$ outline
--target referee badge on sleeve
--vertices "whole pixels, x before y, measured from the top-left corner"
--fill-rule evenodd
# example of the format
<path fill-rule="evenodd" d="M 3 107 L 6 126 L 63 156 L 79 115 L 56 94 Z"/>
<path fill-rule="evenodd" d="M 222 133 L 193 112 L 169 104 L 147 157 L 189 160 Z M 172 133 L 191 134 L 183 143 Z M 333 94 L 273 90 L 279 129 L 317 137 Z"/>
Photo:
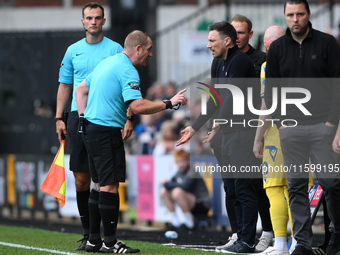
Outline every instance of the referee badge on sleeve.
<path fill-rule="evenodd" d="M 132 89 L 136 90 L 140 90 L 140 85 L 135 83 L 128 83 L 128 84 L 131 88 Z"/>

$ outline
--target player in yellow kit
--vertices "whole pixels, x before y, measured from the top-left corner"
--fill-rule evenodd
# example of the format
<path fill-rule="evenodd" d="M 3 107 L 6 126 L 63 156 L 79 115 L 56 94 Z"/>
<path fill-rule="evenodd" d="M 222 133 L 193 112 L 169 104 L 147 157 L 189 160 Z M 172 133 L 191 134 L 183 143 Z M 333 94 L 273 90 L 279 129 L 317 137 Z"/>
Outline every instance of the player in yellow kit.
<path fill-rule="evenodd" d="M 289 253 L 287 243 L 287 223 L 290 218 L 289 202 L 287 182 L 286 181 L 285 172 L 280 170 L 283 166 L 283 158 L 280 143 L 279 133 L 275 123 L 268 120 L 271 116 L 260 116 L 260 120 L 262 120 L 263 126 L 257 128 L 253 150 L 256 157 L 263 158 L 263 181 L 265 190 L 270 202 L 270 211 L 275 239 L 274 247 L 270 247 L 260 254 L 281 255 L 288 255 Z M 267 29 L 264 36 L 264 43 L 267 51 L 269 49 L 270 43 L 285 34 L 284 29 L 278 26 L 272 26 Z M 265 76 L 266 61 L 261 68 L 261 97 L 264 98 Z M 261 110 L 267 109 L 264 100 L 262 100 Z M 264 138 L 264 145 L 262 146 L 261 138 Z"/>

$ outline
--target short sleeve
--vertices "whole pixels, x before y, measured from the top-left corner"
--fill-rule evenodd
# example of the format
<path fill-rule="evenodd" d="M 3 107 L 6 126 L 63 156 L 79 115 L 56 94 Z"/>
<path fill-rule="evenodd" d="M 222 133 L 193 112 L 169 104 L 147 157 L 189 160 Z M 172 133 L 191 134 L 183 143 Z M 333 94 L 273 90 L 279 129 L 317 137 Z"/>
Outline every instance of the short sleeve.
<path fill-rule="evenodd" d="M 129 68 L 122 76 L 122 81 L 121 79 L 122 85 L 122 95 L 125 103 L 126 102 L 132 100 L 138 99 L 142 98 L 140 87 L 140 80 L 138 72 L 135 68 Z"/>
<path fill-rule="evenodd" d="M 90 85 L 92 80 L 93 72 L 92 72 L 86 77 L 86 81 L 85 81 L 88 88 L 90 89 Z"/>
<path fill-rule="evenodd" d="M 59 81 L 60 83 L 71 84 L 73 83 L 73 67 L 71 55 L 70 48 L 68 48 L 62 61 L 61 64 L 59 72 Z"/>

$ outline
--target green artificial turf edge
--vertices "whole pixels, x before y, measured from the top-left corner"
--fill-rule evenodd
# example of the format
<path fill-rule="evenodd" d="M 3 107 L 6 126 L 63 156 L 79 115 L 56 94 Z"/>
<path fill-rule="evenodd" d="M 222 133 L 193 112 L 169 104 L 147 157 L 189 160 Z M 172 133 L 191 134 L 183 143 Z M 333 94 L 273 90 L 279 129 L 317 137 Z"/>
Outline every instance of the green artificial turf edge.
<path fill-rule="evenodd" d="M 0 225 L 0 242 L 11 243 L 45 249 L 55 250 L 65 252 L 81 254 L 88 254 L 83 251 L 72 251 L 77 245 L 74 240 L 79 239 L 79 235 L 38 229 L 34 228 L 26 228 Z M 162 244 L 129 240 L 125 241 L 127 245 L 133 248 L 137 248 L 142 251 L 138 254 L 177 255 L 186 254 L 191 255 L 195 255 L 211 253 L 211 251 L 204 251 L 186 248 L 186 249 L 175 247 L 162 245 Z M 0 245 L 0 254 L 13 255 L 31 255 L 53 254 L 46 251 L 31 250 L 27 249 L 11 247 L 3 245 Z M 90 253 L 93 254 L 101 254 L 99 253 Z"/>

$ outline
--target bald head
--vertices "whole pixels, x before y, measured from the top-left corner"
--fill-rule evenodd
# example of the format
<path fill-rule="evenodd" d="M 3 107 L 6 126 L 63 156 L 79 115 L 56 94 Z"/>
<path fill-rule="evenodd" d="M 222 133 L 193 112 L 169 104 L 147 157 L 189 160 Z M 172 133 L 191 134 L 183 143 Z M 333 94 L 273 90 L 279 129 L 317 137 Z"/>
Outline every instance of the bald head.
<path fill-rule="evenodd" d="M 265 31 L 264 38 L 264 42 L 266 50 L 267 51 L 268 51 L 270 44 L 277 39 L 285 34 L 285 30 L 282 27 L 278 26 L 271 26 Z"/>
<path fill-rule="evenodd" d="M 125 40 L 124 44 L 124 48 L 130 50 L 137 46 L 137 45 L 144 46 L 148 44 L 148 39 L 150 36 L 146 33 L 142 31 L 138 30 L 135 30 L 128 34 L 128 35 Z"/>
<path fill-rule="evenodd" d="M 134 66 L 146 66 L 147 64 L 147 59 L 153 56 L 151 50 L 153 46 L 151 38 L 148 34 L 142 31 L 138 30 L 135 30 L 128 34 L 128 35 L 125 40 L 124 44 L 124 48 L 122 52 L 123 53 L 127 55 L 132 62 L 133 62 Z"/>

